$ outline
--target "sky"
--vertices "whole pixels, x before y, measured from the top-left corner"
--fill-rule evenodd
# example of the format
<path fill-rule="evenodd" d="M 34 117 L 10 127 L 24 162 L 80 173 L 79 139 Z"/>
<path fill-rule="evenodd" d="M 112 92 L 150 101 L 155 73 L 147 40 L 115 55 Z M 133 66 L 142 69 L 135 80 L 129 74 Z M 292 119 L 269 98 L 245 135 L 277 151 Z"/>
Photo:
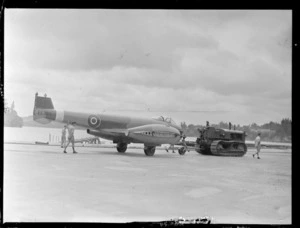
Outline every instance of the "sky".
<path fill-rule="evenodd" d="M 4 96 L 9 105 L 14 101 L 16 110 L 21 117 L 32 115 L 35 92 L 52 98 L 55 109 L 91 113 L 110 113 L 126 115 L 150 117 L 162 115 L 171 116 L 177 123 L 198 124 L 205 125 L 207 119 L 210 123 L 229 122 L 234 124 L 247 125 L 252 123 L 263 124 L 271 121 L 280 122 L 282 118 L 291 118 L 291 96 L 292 10 L 126 10 L 104 9 L 5 9 L 4 44 Z"/>

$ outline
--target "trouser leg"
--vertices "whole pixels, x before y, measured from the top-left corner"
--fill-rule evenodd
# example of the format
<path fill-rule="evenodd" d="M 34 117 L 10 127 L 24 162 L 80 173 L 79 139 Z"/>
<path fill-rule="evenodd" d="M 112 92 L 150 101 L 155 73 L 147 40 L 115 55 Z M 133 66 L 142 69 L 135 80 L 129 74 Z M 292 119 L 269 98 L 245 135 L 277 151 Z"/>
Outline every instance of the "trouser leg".
<path fill-rule="evenodd" d="M 67 148 L 71 141 L 72 140 L 68 139 L 68 143 L 66 145 L 64 150 L 66 151 Z"/>
<path fill-rule="evenodd" d="M 73 137 L 72 140 L 72 148 L 74 153 L 76 153 L 75 148 L 75 141 Z"/>
<path fill-rule="evenodd" d="M 61 142 L 61 147 L 65 147 L 66 142 L 66 138 L 64 137 L 62 137 Z"/>

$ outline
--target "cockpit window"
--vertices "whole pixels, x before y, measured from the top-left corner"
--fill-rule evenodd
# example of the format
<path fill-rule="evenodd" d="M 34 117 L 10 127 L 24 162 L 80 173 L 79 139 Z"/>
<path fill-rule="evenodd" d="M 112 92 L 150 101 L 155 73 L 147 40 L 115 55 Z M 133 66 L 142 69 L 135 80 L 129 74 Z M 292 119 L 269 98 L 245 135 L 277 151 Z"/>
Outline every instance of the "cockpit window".
<path fill-rule="evenodd" d="M 171 124 L 176 125 L 175 121 L 173 121 L 171 117 L 168 117 L 160 116 L 158 117 L 154 117 L 153 119 L 160 121 L 161 121 Z"/>
<path fill-rule="evenodd" d="M 160 117 L 153 117 L 152 119 L 160 121 L 164 121 L 164 117 L 162 116 L 158 116 Z"/>

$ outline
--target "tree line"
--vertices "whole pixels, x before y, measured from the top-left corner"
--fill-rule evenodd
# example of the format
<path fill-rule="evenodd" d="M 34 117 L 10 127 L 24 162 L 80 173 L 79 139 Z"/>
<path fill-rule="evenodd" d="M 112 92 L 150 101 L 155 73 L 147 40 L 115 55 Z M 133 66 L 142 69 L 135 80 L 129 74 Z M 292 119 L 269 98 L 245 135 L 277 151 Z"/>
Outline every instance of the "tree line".
<path fill-rule="evenodd" d="M 17 112 L 15 110 L 15 106 L 13 101 L 11 105 L 10 108 L 5 100 L 4 102 L 4 126 L 11 127 L 22 127 L 23 125 L 23 120 L 22 118 L 18 116 Z"/>
<path fill-rule="evenodd" d="M 262 125 L 258 125 L 255 123 L 248 125 L 232 125 L 232 129 L 240 130 L 241 131 L 245 131 L 247 135 L 246 140 L 254 140 L 258 132 L 260 132 L 262 140 L 266 141 L 275 142 L 291 142 L 292 120 L 288 118 L 283 118 L 280 123 L 275 122 L 271 121 Z M 23 127 L 23 119 L 19 116 L 15 110 L 15 106 L 13 101 L 10 108 L 5 100 L 4 102 L 4 126 L 17 127 Z M 181 122 L 181 126 L 186 136 L 191 137 L 198 137 L 199 135 L 198 128 L 202 129 L 206 126 L 202 125 L 197 125 L 191 124 L 187 125 L 185 122 Z M 211 127 L 229 129 L 229 123 L 221 121 L 217 124 L 210 124 Z"/>
<path fill-rule="evenodd" d="M 291 142 L 292 136 L 291 134 L 292 130 L 292 120 L 288 118 L 283 118 L 280 123 L 275 122 L 271 121 L 267 123 L 260 125 L 253 123 L 249 125 L 244 125 L 242 126 L 238 124 L 236 125 L 232 124 L 231 129 L 237 129 L 235 130 L 245 131 L 247 135 L 246 140 L 254 140 L 258 132 L 262 133 L 261 134 L 261 138 L 263 141 L 276 142 Z M 198 137 L 199 135 L 198 128 L 202 129 L 207 126 L 201 125 L 197 125 L 191 124 L 187 125 L 185 122 L 181 122 L 181 126 L 186 136 L 191 137 Z M 229 123 L 221 121 L 217 124 L 210 124 L 211 127 L 229 129 Z"/>

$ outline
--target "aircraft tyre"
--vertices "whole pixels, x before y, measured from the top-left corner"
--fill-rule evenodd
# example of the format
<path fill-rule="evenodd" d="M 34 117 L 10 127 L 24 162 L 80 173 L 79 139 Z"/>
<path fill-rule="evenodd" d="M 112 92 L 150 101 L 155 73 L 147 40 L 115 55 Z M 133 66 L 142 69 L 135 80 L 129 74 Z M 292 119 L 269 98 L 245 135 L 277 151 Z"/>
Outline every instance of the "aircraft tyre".
<path fill-rule="evenodd" d="M 187 150 L 183 147 L 182 147 L 178 149 L 178 153 L 181 155 L 184 155 L 186 151 Z"/>
<path fill-rule="evenodd" d="M 153 156 L 155 152 L 155 147 L 146 147 L 145 145 L 144 152 L 146 156 Z"/>
<path fill-rule="evenodd" d="M 118 143 L 117 146 L 117 151 L 120 153 L 125 153 L 127 149 L 127 144 L 125 143 Z"/>

